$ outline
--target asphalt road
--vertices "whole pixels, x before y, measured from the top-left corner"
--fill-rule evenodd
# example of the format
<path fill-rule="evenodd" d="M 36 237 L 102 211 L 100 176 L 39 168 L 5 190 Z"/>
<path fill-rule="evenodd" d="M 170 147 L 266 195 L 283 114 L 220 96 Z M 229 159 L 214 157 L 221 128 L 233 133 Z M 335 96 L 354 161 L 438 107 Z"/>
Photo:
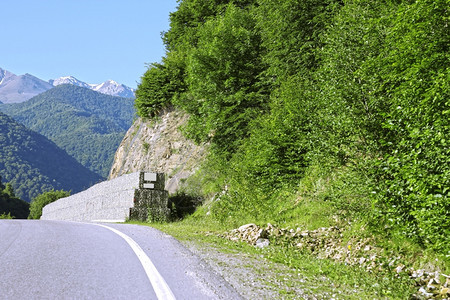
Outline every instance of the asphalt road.
<path fill-rule="evenodd" d="M 9 220 L 0 220 L 0 299 L 196 299 L 241 299 L 230 285 L 210 269 L 208 265 L 185 248 L 172 237 L 150 227 L 125 224 L 102 224 L 53 221 Z"/>

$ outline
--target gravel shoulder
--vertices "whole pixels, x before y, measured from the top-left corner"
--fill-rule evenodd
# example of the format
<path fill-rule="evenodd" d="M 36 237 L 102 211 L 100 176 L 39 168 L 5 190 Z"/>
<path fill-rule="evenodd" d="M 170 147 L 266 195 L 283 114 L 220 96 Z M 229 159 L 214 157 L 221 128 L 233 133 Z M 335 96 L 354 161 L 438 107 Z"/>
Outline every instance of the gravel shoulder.
<path fill-rule="evenodd" d="M 284 275 L 279 271 L 285 268 L 284 273 L 289 273 L 290 270 L 281 265 L 275 268 L 273 263 L 267 261 L 263 258 L 257 258 L 252 255 L 236 251 L 225 253 L 214 247 L 190 241 L 183 243 L 189 250 L 201 258 L 210 265 L 212 269 L 223 277 L 227 281 L 246 299 L 272 299 L 279 298 L 279 290 L 281 283 L 278 278 Z"/>
<path fill-rule="evenodd" d="M 245 253 L 237 250 L 226 249 L 196 241 L 182 241 L 182 244 L 208 264 L 216 272 L 232 285 L 241 296 L 246 299 L 331 299 L 338 296 L 328 292 L 318 293 L 315 289 L 310 280 L 295 269 L 282 264 L 272 262 L 263 257 L 263 255 Z M 323 284 L 328 279 L 323 277 L 318 280 Z"/>

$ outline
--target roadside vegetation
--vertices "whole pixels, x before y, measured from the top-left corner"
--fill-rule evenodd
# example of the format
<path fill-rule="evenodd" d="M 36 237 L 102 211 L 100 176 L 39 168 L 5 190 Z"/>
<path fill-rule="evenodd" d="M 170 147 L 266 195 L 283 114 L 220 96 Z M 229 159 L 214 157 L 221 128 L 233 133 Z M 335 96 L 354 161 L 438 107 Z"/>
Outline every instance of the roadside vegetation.
<path fill-rule="evenodd" d="M 52 190 L 41 194 L 32 199 L 31 203 L 29 203 L 16 197 L 13 187 L 10 183 L 2 184 L 2 178 L 0 175 L 0 219 L 39 219 L 42 214 L 42 210 L 44 206 L 61 198 L 70 196 L 70 192 L 62 190 Z"/>
<path fill-rule="evenodd" d="M 182 193 L 194 199 L 203 198 L 203 205 L 183 221 L 162 226 L 177 237 L 200 238 L 207 232 L 223 233 L 248 223 L 265 226 L 269 223 L 285 228 L 308 230 L 336 226 L 345 230 L 343 241 L 369 239 L 386 254 L 401 256 L 404 262 L 418 269 L 428 267 L 448 275 L 450 252 L 450 167 L 449 122 L 450 42 L 448 0 L 399 1 L 265 0 L 206 1 L 180 0 L 177 11 L 170 14 L 170 29 L 162 35 L 168 52 L 161 62 L 152 64 L 142 78 L 136 93 L 136 107 L 140 117 L 151 118 L 170 105 L 190 113 L 189 124 L 181 130 L 192 140 L 210 143 L 209 155 L 196 174 L 185 181 Z M 285 243 L 274 241 L 268 250 L 262 250 L 263 256 L 273 261 L 316 274 L 323 274 L 346 285 L 359 285 L 372 297 L 408 298 L 414 282 L 397 278 L 392 269 L 390 273 L 363 272 L 339 262 L 322 261 Z M 209 242 L 241 247 L 215 237 L 207 237 Z"/>
<path fill-rule="evenodd" d="M 19 218 L 24 219 L 28 217 L 30 204 L 16 197 L 13 187 L 10 183 L 3 184 L 1 175 L 0 177 L 0 219 L 6 219 Z"/>
<path fill-rule="evenodd" d="M 327 259 L 322 259 L 315 256 L 306 251 L 301 251 L 285 243 L 272 240 L 270 245 L 262 249 L 243 242 L 231 241 L 220 235 L 225 231 L 221 224 L 192 218 L 188 218 L 181 222 L 158 224 L 152 223 L 151 226 L 166 232 L 175 237 L 216 269 L 220 270 L 221 274 L 230 281 L 234 280 L 233 285 L 245 298 L 274 299 L 409 299 L 411 295 L 417 294 L 417 289 L 411 279 L 404 275 L 399 276 L 394 272 L 368 272 L 364 269 Z"/>
<path fill-rule="evenodd" d="M 70 196 L 70 192 L 69 192 L 62 190 L 53 190 L 46 192 L 39 195 L 32 200 L 30 204 L 30 212 L 28 218 L 29 219 L 40 219 L 40 218 L 42 214 L 42 210 L 46 205 L 51 203 L 61 198 L 67 197 Z"/>

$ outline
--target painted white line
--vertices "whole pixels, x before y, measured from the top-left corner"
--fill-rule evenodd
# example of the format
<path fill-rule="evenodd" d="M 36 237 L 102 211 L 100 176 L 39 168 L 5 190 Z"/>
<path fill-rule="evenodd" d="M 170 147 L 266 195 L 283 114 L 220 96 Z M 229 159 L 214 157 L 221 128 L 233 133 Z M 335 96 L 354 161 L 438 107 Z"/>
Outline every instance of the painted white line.
<path fill-rule="evenodd" d="M 89 222 L 98 223 L 123 223 L 127 220 L 123 219 L 100 219 L 98 220 L 92 220 Z"/>
<path fill-rule="evenodd" d="M 160 274 L 150 259 L 138 244 L 131 238 L 125 234 L 111 227 L 99 224 L 93 224 L 95 225 L 103 227 L 112 231 L 117 234 L 121 237 L 128 243 L 135 253 L 143 266 L 145 271 L 156 294 L 158 299 L 163 300 L 174 300 L 176 299 L 174 295 L 164 279 Z"/>

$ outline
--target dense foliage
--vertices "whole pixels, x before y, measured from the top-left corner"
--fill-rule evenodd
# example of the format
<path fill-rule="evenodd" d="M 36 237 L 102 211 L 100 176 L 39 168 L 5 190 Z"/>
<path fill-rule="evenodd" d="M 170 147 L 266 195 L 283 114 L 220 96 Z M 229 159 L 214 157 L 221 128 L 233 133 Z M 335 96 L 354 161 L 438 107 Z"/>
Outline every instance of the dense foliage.
<path fill-rule="evenodd" d="M 291 0 L 216 1 L 180 0 L 178 10 L 170 15 L 171 28 L 162 35 L 168 51 L 161 64 L 153 64 L 143 76 L 137 92 L 136 106 L 140 117 L 155 116 L 161 108 L 173 105 L 190 113 L 190 120 L 184 131 L 197 141 L 210 142 L 212 150 L 208 161 L 199 171 L 194 180 L 200 183 L 202 195 L 223 192 L 221 197 L 212 202 L 209 215 L 222 221 L 275 219 L 280 222 L 296 217 L 294 212 L 305 213 L 307 203 L 314 203 L 344 217 L 361 218 L 387 234 L 406 235 L 421 245 L 446 253 L 449 249 L 450 208 L 449 123 L 450 42 L 448 0 L 385 1 Z"/>
<path fill-rule="evenodd" d="M 31 201 L 29 209 L 30 211 L 28 219 L 40 219 L 42 212 L 43 207 L 50 203 L 51 203 L 61 198 L 67 197 L 70 196 L 70 192 L 69 192 L 62 190 L 52 190 L 41 194 L 36 197 Z"/>
<path fill-rule="evenodd" d="M 27 219 L 29 212 L 29 203 L 26 202 L 16 197 L 14 190 L 11 184 L 7 183 L 5 186 L 2 182 L 2 178 L 0 175 L 0 219 L 12 219 L 10 218 Z"/>
<path fill-rule="evenodd" d="M 43 136 L 26 128 L 6 115 L 0 112 L 0 174 L 6 181 L 10 183 L 18 197 L 28 202 L 36 196 L 44 192 L 54 189 L 61 189 L 70 190 L 77 192 L 82 190 L 101 180 L 101 177 L 87 169 L 53 143 Z"/>
<path fill-rule="evenodd" d="M 131 126 L 134 115 L 133 101 L 130 99 L 105 95 L 88 89 L 70 85 L 60 85 L 25 102 L 16 104 L 0 105 L 0 110 L 4 112 L 29 128 L 47 137 L 83 165 L 103 177 L 107 177 L 112 164 L 115 152 L 129 127 Z"/>

